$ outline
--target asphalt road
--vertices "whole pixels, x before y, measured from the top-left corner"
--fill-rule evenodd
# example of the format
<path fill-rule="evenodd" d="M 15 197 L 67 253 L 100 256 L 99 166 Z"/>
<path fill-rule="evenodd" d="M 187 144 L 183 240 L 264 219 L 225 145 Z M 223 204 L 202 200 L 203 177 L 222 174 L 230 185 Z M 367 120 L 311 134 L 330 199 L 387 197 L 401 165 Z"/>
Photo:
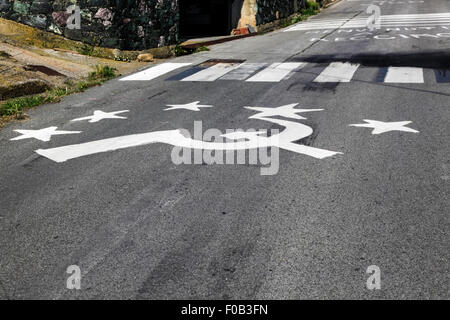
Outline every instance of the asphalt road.
<path fill-rule="evenodd" d="M 397 15 L 398 22 L 382 19 L 381 29 L 369 31 L 357 24 L 367 19 L 366 10 L 371 1 L 342 1 L 306 22 L 272 33 L 213 46 L 210 51 L 174 59 L 169 63 L 191 63 L 151 80 L 131 81 L 112 80 L 103 86 L 64 99 L 61 103 L 43 106 L 29 112 L 30 120 L 12 123 L 0 131 L 0 297 L 20 299 L 130 298 L 145 299 L 380 299 L 449 299 L 449 280 L 450 82 L 444 70 L 450 70 L 450 7 L 449 1 L 378 1 L 382 16 Z M 303 124 L 290 143 L 339 153 L 320 159 L 308 154 L 280 148 L 278 174 L 261 176 L 261 164 L 174 164 L 171 157 L 174 146 L 170 142 L 146 144 L 138 134 L 185 128 L 192 133 L 195 121 L 202 121 L 203 130 L 215 128 L 224 133 L 226 129 L 286 129 L 294 123 Z M 225 59 L 220 66 L 233 67 L 243 61 L 261 66 L 252 76 L 274 63 L 298 67 L 274 80 L 284 69 L 259 74 L 275 82 L 246 81 L 234 72 L 232 81 L 213 77 L 220 71 L 216 61 L 205 65 L 204 61 Z M 262 113 L 244 106 L 272 108 L 298 103 L 297 109 L 320 109 L 324 111 L 283 114 L 267 118 L 249 118 Z M 396 125 L 401 130 L 372 134 L 373 128 L 348 125 L 365 123 L 363 119 L 385 122 L 413 121 Z M 369 290 L 366 286 L 368 266 L 377 265 L 381 272 L 381 289 Z M 81 290 L 66 289 L 69 265 L 81 267 Z M 91 116 L 96 109 L 105 112 L 127 111 L 110 118 L 95 122 L 71 120 Z M 14 130 L 38 130 L 51 127 L 80 133 L 51 135 L 52 130 L 24 135 Z M 167 110 L 167 105 L 184 105 L 197 101 L 210 108 Z M 344 28 L 349 21 L 359 21 L 354 28 Z M 203 81 L 182 81 L 192 75 Z M 331 81 L 332 76 L 349 82 Z"/>

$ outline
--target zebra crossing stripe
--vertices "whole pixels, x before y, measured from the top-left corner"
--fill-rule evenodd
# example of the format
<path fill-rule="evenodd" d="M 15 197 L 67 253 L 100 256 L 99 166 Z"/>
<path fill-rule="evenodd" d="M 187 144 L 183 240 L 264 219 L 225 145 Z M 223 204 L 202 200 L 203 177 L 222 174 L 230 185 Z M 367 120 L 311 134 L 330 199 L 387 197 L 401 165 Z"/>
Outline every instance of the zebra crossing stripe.
<path fill-rule="evenodd" d="M 296 63 L 292 62 L 286 63 L 275 63 L 269 66 L 258 73 L 245 81 L 250 82 L 279 82 L 287 77 L 292 72 L 305 66 L 307 64 L 304 62 L 300 62 Z"/>
<path fill-rule="evenodd" d="M 165 63 L 158 65 L 142 71 L 123 78 L 118 81 L 145 81 L 152 80 L 163 75 L 175 70 L 192 64 L 190 63 Z"/>
<path fill-rule="evenodd" d="M 328 67 L 324 69 L 314 81 L 315 82 L 325 83 L 326 82 L 350 82 L 354 74 L 359 67 L 359 64 L 355 64 L 338 62 L 332 62 Z"/>
<path fill-rule="evenodd" d="M 240 64 L 224 63 L 218 63 L 208 68 L 198 72 L 190 76 L 183 79 L 180 80 L 182 81 L 208 81 L 206 82 L 214 81 L 240 66 Z"/>
<path fill-rule="evenodd" d="M 386 75 L 384 79 L 384 83 L 424 83 L 423 69 L 414 67 L 389 67 Z"/>
<path fill-rule="evenodd" d="M 244 80 L 264 68 L 268 64 L 264 63 L 242 63 L 238 68 L 233 70 L 222 77 L 221 76 L 220 80 Z"/>
<path fill-rule="evenodd" d="M 414 26 L 418 27 L 423 26 L 425 27 L 430 26 L 441 26 L 450 25 L 450 13 L 441 13 L 439 14 L 420 14 L 398 15 L 382 15 L 380 18 L 381 27 L 399 27 Z M 369 17 L 361 17 L 363 18 L 346 19 L 344 18 L 340 19 L 326 20 L 316 19 L 297 24 L 284 30 L 283 32 L 327 29 L 346 28 L 363 28 L 367 27 L 367 21 Z"/>

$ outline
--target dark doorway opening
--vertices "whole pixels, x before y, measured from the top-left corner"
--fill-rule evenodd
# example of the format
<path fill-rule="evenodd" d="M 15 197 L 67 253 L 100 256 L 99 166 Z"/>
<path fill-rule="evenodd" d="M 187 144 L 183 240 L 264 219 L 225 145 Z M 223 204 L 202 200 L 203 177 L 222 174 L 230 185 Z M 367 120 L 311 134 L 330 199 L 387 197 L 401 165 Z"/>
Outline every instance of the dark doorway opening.
<path fill-rule="evenodd" d="M 180 35 L 182 39 L 229 35 L 236 26 L 240 17 L 240 10 L 242 7 L 243 0 L 180 0 Z"/>

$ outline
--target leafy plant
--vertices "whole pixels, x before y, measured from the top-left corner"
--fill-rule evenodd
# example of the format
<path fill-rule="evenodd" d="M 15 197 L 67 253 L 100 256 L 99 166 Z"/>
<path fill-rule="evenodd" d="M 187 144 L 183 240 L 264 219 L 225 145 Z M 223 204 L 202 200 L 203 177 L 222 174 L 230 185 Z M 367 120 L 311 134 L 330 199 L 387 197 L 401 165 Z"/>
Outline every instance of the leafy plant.
<path fill-rule="evenodd" d="M 210 51 L 210 49 L 205 46 L 200 46 L 202 47 L 199 47 L 195 49 L 195 53 L 199 52 Z"/>
<path fill-rule="evenodd" d="M 311 1 L 307 0 L 305 5 L 306 9 L 311 9 L 315 11 L 318 11 L 319 9 L 319 4 L 316 2 Z"/>
<path fill-rule="evenodd" d="M 176 56 L 182 56 L 191 54 L 195 51 L 194 50 L 185 48 L 180 45 L 176 45 L 174 49 L 174 52 Z"/>
<path fill-rule="evenodd" d="M 117 69 L 114 68 L 107 65 L 97 65 L 95 71 L 89 74 L 89 80 L 108 79 L 110 79 L 116 77 L 116 73 Z"/>
<path fill-rule="evenodd" d="M 0 116 L 7 116 L 16 115 L 20 116 L 23 114 L 23 110 L 27 108 L 31 108 L 39 105 L 43 103 L 45 99 L 43 96 L 39 95 L 37 96 L 33 96 L 13 99 L 6 102 L 5 104 L 0 106 Z"/>

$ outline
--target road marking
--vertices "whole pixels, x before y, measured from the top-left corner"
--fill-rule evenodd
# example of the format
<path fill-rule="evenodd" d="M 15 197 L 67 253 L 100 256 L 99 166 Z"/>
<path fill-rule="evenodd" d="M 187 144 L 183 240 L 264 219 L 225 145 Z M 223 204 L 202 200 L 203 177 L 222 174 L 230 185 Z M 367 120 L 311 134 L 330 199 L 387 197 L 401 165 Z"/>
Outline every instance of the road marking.
<path fill-rule="evenodd" d="M 392 131 L 399 131 L 415 133 L 419 133 L 420 132 L 416 130 L 405 126 L 411 123 L 413 122 L 411 121 L 389 122 L 385 122 L 373 120 L 363 119 L 367 123 L 363 124 L 351 124 L 348 126 L 359 127 L 373 128 L 372 134 L 375 135 L 384 133 Z"/>
<path fill-rule="evenodd" d="M 137 73 L 131 75 L 121 79 L 118 81 L 145 81 L 152 80 L 163 75 L 175 70 L 192 64 L 190 63 L 164 63 L 159 65 L 158 65 Z"/>
<path fill-rule="evenodd" d="M 386 75 L 384 79 L 384 83 L 424 83 L 423 69 L 414 67 L 389 67 Z"/>
<path fill-rule="evenodd" d="M 450 13 L 440 13 L 438 14 L 420 14 L 398 15 L 382 15 L 380 18 L 380 27 L 388 27 L 413 26 L 417 27 L 424 26 L 433 26 L 450 25 Z M 363 28 L 367 27 L 368 17 L 350 19 L 352 18 L 331 19 L 333 20 L 328 19 L 324 20 L 320 19 L 313 19 L 309 21 L 297 24 L 283 31 L 285 32 L 296 31 L 328 29 L 345 28 Z"/>
<path fill-rule="evenodd" d="M 353 64 L 346 62 L 345 63 L 339 62 L 332 62 L 327 68 L 323 70 L 320 74 L 314 81 L 315 82 L 350 82 L 354 74 L 359 67 L 359 64 Z"/>
<path fill-rule="evenodd" d="M 307 119 L 298 115 L 298 113 L 320 111 L 320 109 L 293 109 L 299 104 L 294 104 L 275 108 L 248 108 L 259 112 L 251 118 L 256 119 L 276 124 L 285 128 L 284 130 L 276 134 L 268 136 L 261 136 L 257 132 L 245 133 L 245 132 L 221 135 L 229 139 L 233 139 L 238 140 L 245 139 L 245 141 L 224 142 L 213 142 L 194 139 L 186 135 L 183 129 L 149 132 L 138 134 L 134 134 L 77 144 L 47 149 L 40 149 L 35 151 L 40 155 L 59 163 L 69 160 L 90 155 L 156 143 L 162 143 L 184 148 L 206 150 L 221 150 L 225 151 L 236 150 L 247 150 L 271 147 L 276 147 L 297 153 L 307 155 L 318 159 L 322 159 L 336 155 L 341 153 L 318 148 L 301 145 L 294 142 L 305 138 L 313 134 L 313 130 L 310 126 L 297 122 L 276 118 L 282 116 L 297 119 Z"/>
<path fill-rule="evenodd" d="M 55 135 L 78 134 L 82 132 L 80 131 L 59 131 L 58 132 L 57 127 L 50 127 L 46 128 L 37 130 L 13 130 L 16 132 L 21 134 L 22 135 L 11 139 L 9 140 L 13 141 L 34 138 L 35 139 L 46 142 L 50 141 L 52 136 Z"/>
<path fill-rule="evenodd" d="M 181 109 L 193 111 L 197 111 L 195 112 L 201 111 L 200 108 L 211 108 L 214 106 L 210 105 L 199 105 L 200 101 L 196 101 L 191 103 L 185 104 L 180 104 L 168 105 L 166 106 L 170 108 L 164 109 L 164 111 L 168 111 Z"/>
<path fill-rule="evenodd" d="M 237 69 L 233 70 L 222 77 L 221 76 L 220 80 L 244 80 L 264 68 L 268 64 L 264 63 L 242 63 Z"/>
<path fill-rule="evenodd" d="M 122 116 L 118 116 L 118 114 L 126 113 L 130 111 L 128 110 L 124 110 L 112 112 L 104 112 L 100 110 L 95 110 L 92 116 L 90 116 L 79 118 L 72 120 L 72 122 L 80 121 L 89 120 L 89 123 L 95 123 L 105 119 L 126 119 L 128 118 Z"/>
<path fill-rule="evenodd" d="M 307 63 L 301 62 L 297 63 L 290 62 L 286 63 L 275 63 L 264 69 L 252 77 L 246 80 L 248 82 L 279 82 L 288 76 L 292 72 L 297 69 L 304 67 Z"/>
<path fill-rule="evenodd" d="M 214 81 L 240 66 L 240 64 L 226 63 L 218 63 L 204 70 L 198 72 L 181 80 L 182 81 L 205 81 L 207 82 Z"/>

